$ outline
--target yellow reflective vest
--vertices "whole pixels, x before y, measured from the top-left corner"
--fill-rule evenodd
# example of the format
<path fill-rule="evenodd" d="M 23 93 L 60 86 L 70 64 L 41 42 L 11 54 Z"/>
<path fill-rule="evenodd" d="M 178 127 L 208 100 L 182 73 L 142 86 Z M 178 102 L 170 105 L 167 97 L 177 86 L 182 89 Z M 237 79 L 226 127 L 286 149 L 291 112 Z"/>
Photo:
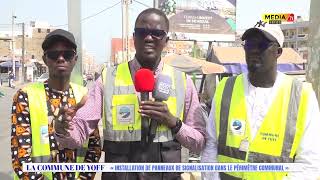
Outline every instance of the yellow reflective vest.
<path fill-rule="evenodd" d="M 247 117 L 245 93 L 244 92 L 244 75 L 242 75 L 223 79 L 217 88 L 214 99 L 215 103 L 216 134 L 218 138 L 218 163 L 292 163 L 305 128 L 306 113 L 308 108 L 308 99 L 310 94 L 313 90 L 310 84 L 304 83 L 285 75 L 285 78 L 279 88 L 274 100 L 271 105 L 254 139 L 251 138 L 250 125 Z M 261 180 L 278 179 L 282 179 L 282 177 L 287 175 L 287 172 L 274 173 L 274 172 L 241 172 L 237 173 L 220 173 L 221 179 L 257 179 Z"/>
<path fill-rule="evenodd" d="M 31 157 L 33 163 L 48 163 L 52 160 L 51 156 L 49 140 L 48 121 L 48 114 L 47 103 L 44 85 L 43 83 L 33 83 L 22 89 L 27 93 L 28 96 L 31 127 L 32 140 L 32 144 Z M 76 102 L 80 102 L 81 98 L 87 93 L 87 88 L 71 83 L 70 84 L 72 88 L 76 101 Z M 82 148 L 77 149 L 77 157 L 76 162 L 80 163 L 84 161 L 88 145 L 86 141 Z M 52 180 L 52 172 L 45 172 L 41 174 L 45 175 L 45 179 Z M 17 180 L 20 178 L 14 173 L 14 179 Z M 76 177 L 80 174 L 77 172 Z"/>
<path fill-rule="evenodd" d="M 131 75 L 128 62 L 112 67 L 104 69 L 102 73 L 102 77 L 105 88 L 104 95 L 104 112 L 103 116 L 104 138 L 105 140 L 122 142 L 139 141 L 141 140 L 141 117 L 138 111 L 139 107 L 139 102 Z M 171 66 L 164 64 L 162 73 L 171 77 L 172 81 L 172 88 L 170 97 L 165 103 L 167 104 L 170 112 L 177 117 L 183 120 L 183 115 L 186 84 L 186 78 L 184 73 L 176 70 Z M 163 125 L 159 125 L 153 142 L 165 142 L 173 140 L 173 136 L 170 129 Z"/>

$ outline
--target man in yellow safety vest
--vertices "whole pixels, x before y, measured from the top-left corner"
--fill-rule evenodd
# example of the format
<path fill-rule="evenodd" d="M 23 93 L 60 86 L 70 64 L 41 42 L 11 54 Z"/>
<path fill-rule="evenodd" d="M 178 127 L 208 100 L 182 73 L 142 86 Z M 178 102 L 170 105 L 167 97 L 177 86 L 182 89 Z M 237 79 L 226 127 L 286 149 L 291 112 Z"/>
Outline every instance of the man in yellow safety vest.
<path fill-rule="evenodd" d="M 129 62 L 125 62 L 113 67 L 108 67 L 102 72 L 102 76 L 96 82 L 95 87 L 90 90 L 90 96 L 84 106 L 77 111 L 76 115 L 71 122 L 76 122 L 71 125 L 72 129 L 67 129 L 69 135 L 62 132 L 55 132 L 62 145 L 69 147 L 73 147 L 81 145 L 93 128 L 97 126 L 98 122 L 102 118 L 104 125 L 104 140 L 105 162 L 111 163 L 118 162 L 124 163 L 129 162 L 158 162 L 177 163 L 183 161 L 181 157 L 183 153 L 182 146 L 187 148 L 194 152 L 200 152 L 205 142 L 205 117 L 202 112 L 195 87 L 192 82 L 190 77 L 186 77 L 185 73 L 179 71 L 173 67 L 166 64 L 161 60 L 161 54 L 169 39 L 167 35 L 169 31 L 169 20 L 163 12 L 154 8 L 150 8 L 141 12 L 136 19 L 134 34 L 134 43 L 136 51 L 135 58 Z M 150 100 L 141 102 L 140 93 L 135 90 L 134 84 L 136 72 L 141 68 L 146 68 L 153 72 L 155 77 L 165 76 L 171 79 L 169 98 L 164 102 Z M 122 180 L 127 179 L 164 180 L 169 179 L 179 180 L 181 177 L 179 172 L 172 173 L 103 173 L 102 179 Z M 142 137 L 147 134 L 142 133 L 144 129 L 141 125 L 141 116 L 148 117 L 159 124 L 155 128 L 155 136 L 151 137 L 149 130 L 148 137 L 148 145 L 141 143 Z M 66 125 L 71 121 L 65 121 Z"/>
<path fill-rule="evenodd" d="M 53 123 L 58 116 L 60 108 L 67 106 L 67 107 L 80 108 L 75 106 L 87 93 L 87 88 L 71 83 L 70 82 L 70 76 L 74 66 L 77 61 L 77 46 L 73 35 L 69 32 L 61 29 L 57 29 L 48 34 L 45 39 L 42 46 L 44 52 L 43 59 L 49 70 L 49 78 L 43 83 L 38 82 L 30 84 L 18 91 L 14 96 L 12 110 L 11 148 L 12 156 L 12 165 L 15 173 L 13 179 L 94 179 L 95 173 L 53 172 L 23 172 L 22 167 L 23 163 L 48 163 L 53 162 L 57 163 L 94 162 L 99 162 L 101 151 L 100 137 L 98 129 L 94 130 L 89 139 L 82 148 L 76 149 L 59 149 L 54 134 L 56 130 Z"/>
<path fill-rule="evenodd" d="M 277 70 L 277 60 L 282 53 L 282 48 L 284 40 L 284 36 L 279 26 L 265 23 L 261 21 L 253 28 L 249 28 L 243 35 L 244 47 L 248 72 L 235 76 L 223 79 L 219 84 L 216 90 L 207 128 L 208 134 L 208 138 L 205 149 L 202 154 L 202 162 L 237 163 L 302 163 L 307 166 L 300 172 L 247 172 L 203 173 L 203 178 L 208 180 L 215 179 L 257 179 L 261 180 L 278 179 L 314 179 L 318 176 L 320 164 L 320 141 L 312 140 L 316 137 L 320 137 L 320 116 L 317 99 L 310 83 L 303 83 L 278 71 Z"/>

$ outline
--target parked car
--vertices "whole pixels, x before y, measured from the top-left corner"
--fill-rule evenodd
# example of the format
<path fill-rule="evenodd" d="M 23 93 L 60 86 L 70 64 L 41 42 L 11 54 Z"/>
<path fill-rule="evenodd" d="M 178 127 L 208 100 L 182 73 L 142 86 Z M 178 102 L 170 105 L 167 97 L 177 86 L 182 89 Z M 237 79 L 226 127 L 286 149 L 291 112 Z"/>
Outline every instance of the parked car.
<path fill-rule="evenodd" d="M 46 81 L 49 77 L 49 73 L 44 73 L 39 77 L 38 77 L 36 81 L 38 82 L 42 82 Z"/>

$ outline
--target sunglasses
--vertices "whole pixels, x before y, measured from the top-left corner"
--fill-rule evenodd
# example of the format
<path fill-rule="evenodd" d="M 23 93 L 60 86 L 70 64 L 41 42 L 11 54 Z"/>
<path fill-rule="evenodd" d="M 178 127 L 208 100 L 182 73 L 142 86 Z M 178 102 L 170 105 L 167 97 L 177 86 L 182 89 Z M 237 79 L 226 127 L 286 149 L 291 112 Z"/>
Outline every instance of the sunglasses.
<path fill-rule="evenodd" d="M 135 36 L 136 36 L 140 38 L 144 38 L 149 35 L 151 35 L 151 37 L 158 40 L 162 40 L 167 34 L 167 32 L 163 30 L 155 29 L 138 28 L 135 28 L 134 31 L 135 32 Z"/>
<path fill-rule="evenodd" d="M 243 45 L 245 50 L 251 50 L 255 48 L 257 48 L 262 52 L 264 51 L 271 46 L 274 45 L 275 42 L 269 41 L 263 41 L 259 43 L 258 43 L 251 41 L 246 40 L 244 44 Z"/>
<path fill-rule="evenodd" d="M 74 50 L 63 50 L 61 51 L 55 50 L 51 51 L 46 51 L 44 54 L 50 59 L 54 60 L 58 60 L 58 59 L 62 54 L 63 58 L 67 61 L 70 61 L 75 57 L 76 53 Z"/>

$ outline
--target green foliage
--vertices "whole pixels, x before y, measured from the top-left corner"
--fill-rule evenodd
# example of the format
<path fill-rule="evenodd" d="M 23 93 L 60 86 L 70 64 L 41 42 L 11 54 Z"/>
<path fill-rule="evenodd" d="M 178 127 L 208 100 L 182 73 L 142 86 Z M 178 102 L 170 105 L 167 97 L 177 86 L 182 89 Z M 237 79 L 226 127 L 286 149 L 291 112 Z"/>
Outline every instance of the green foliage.
<path fill-rule="evenodd" d="M 160 9 L 167 15 L 174 14 L 176 14 L 176 4 L 175 0 L 167 0 L 165 1 L 160 5 Z"/>

